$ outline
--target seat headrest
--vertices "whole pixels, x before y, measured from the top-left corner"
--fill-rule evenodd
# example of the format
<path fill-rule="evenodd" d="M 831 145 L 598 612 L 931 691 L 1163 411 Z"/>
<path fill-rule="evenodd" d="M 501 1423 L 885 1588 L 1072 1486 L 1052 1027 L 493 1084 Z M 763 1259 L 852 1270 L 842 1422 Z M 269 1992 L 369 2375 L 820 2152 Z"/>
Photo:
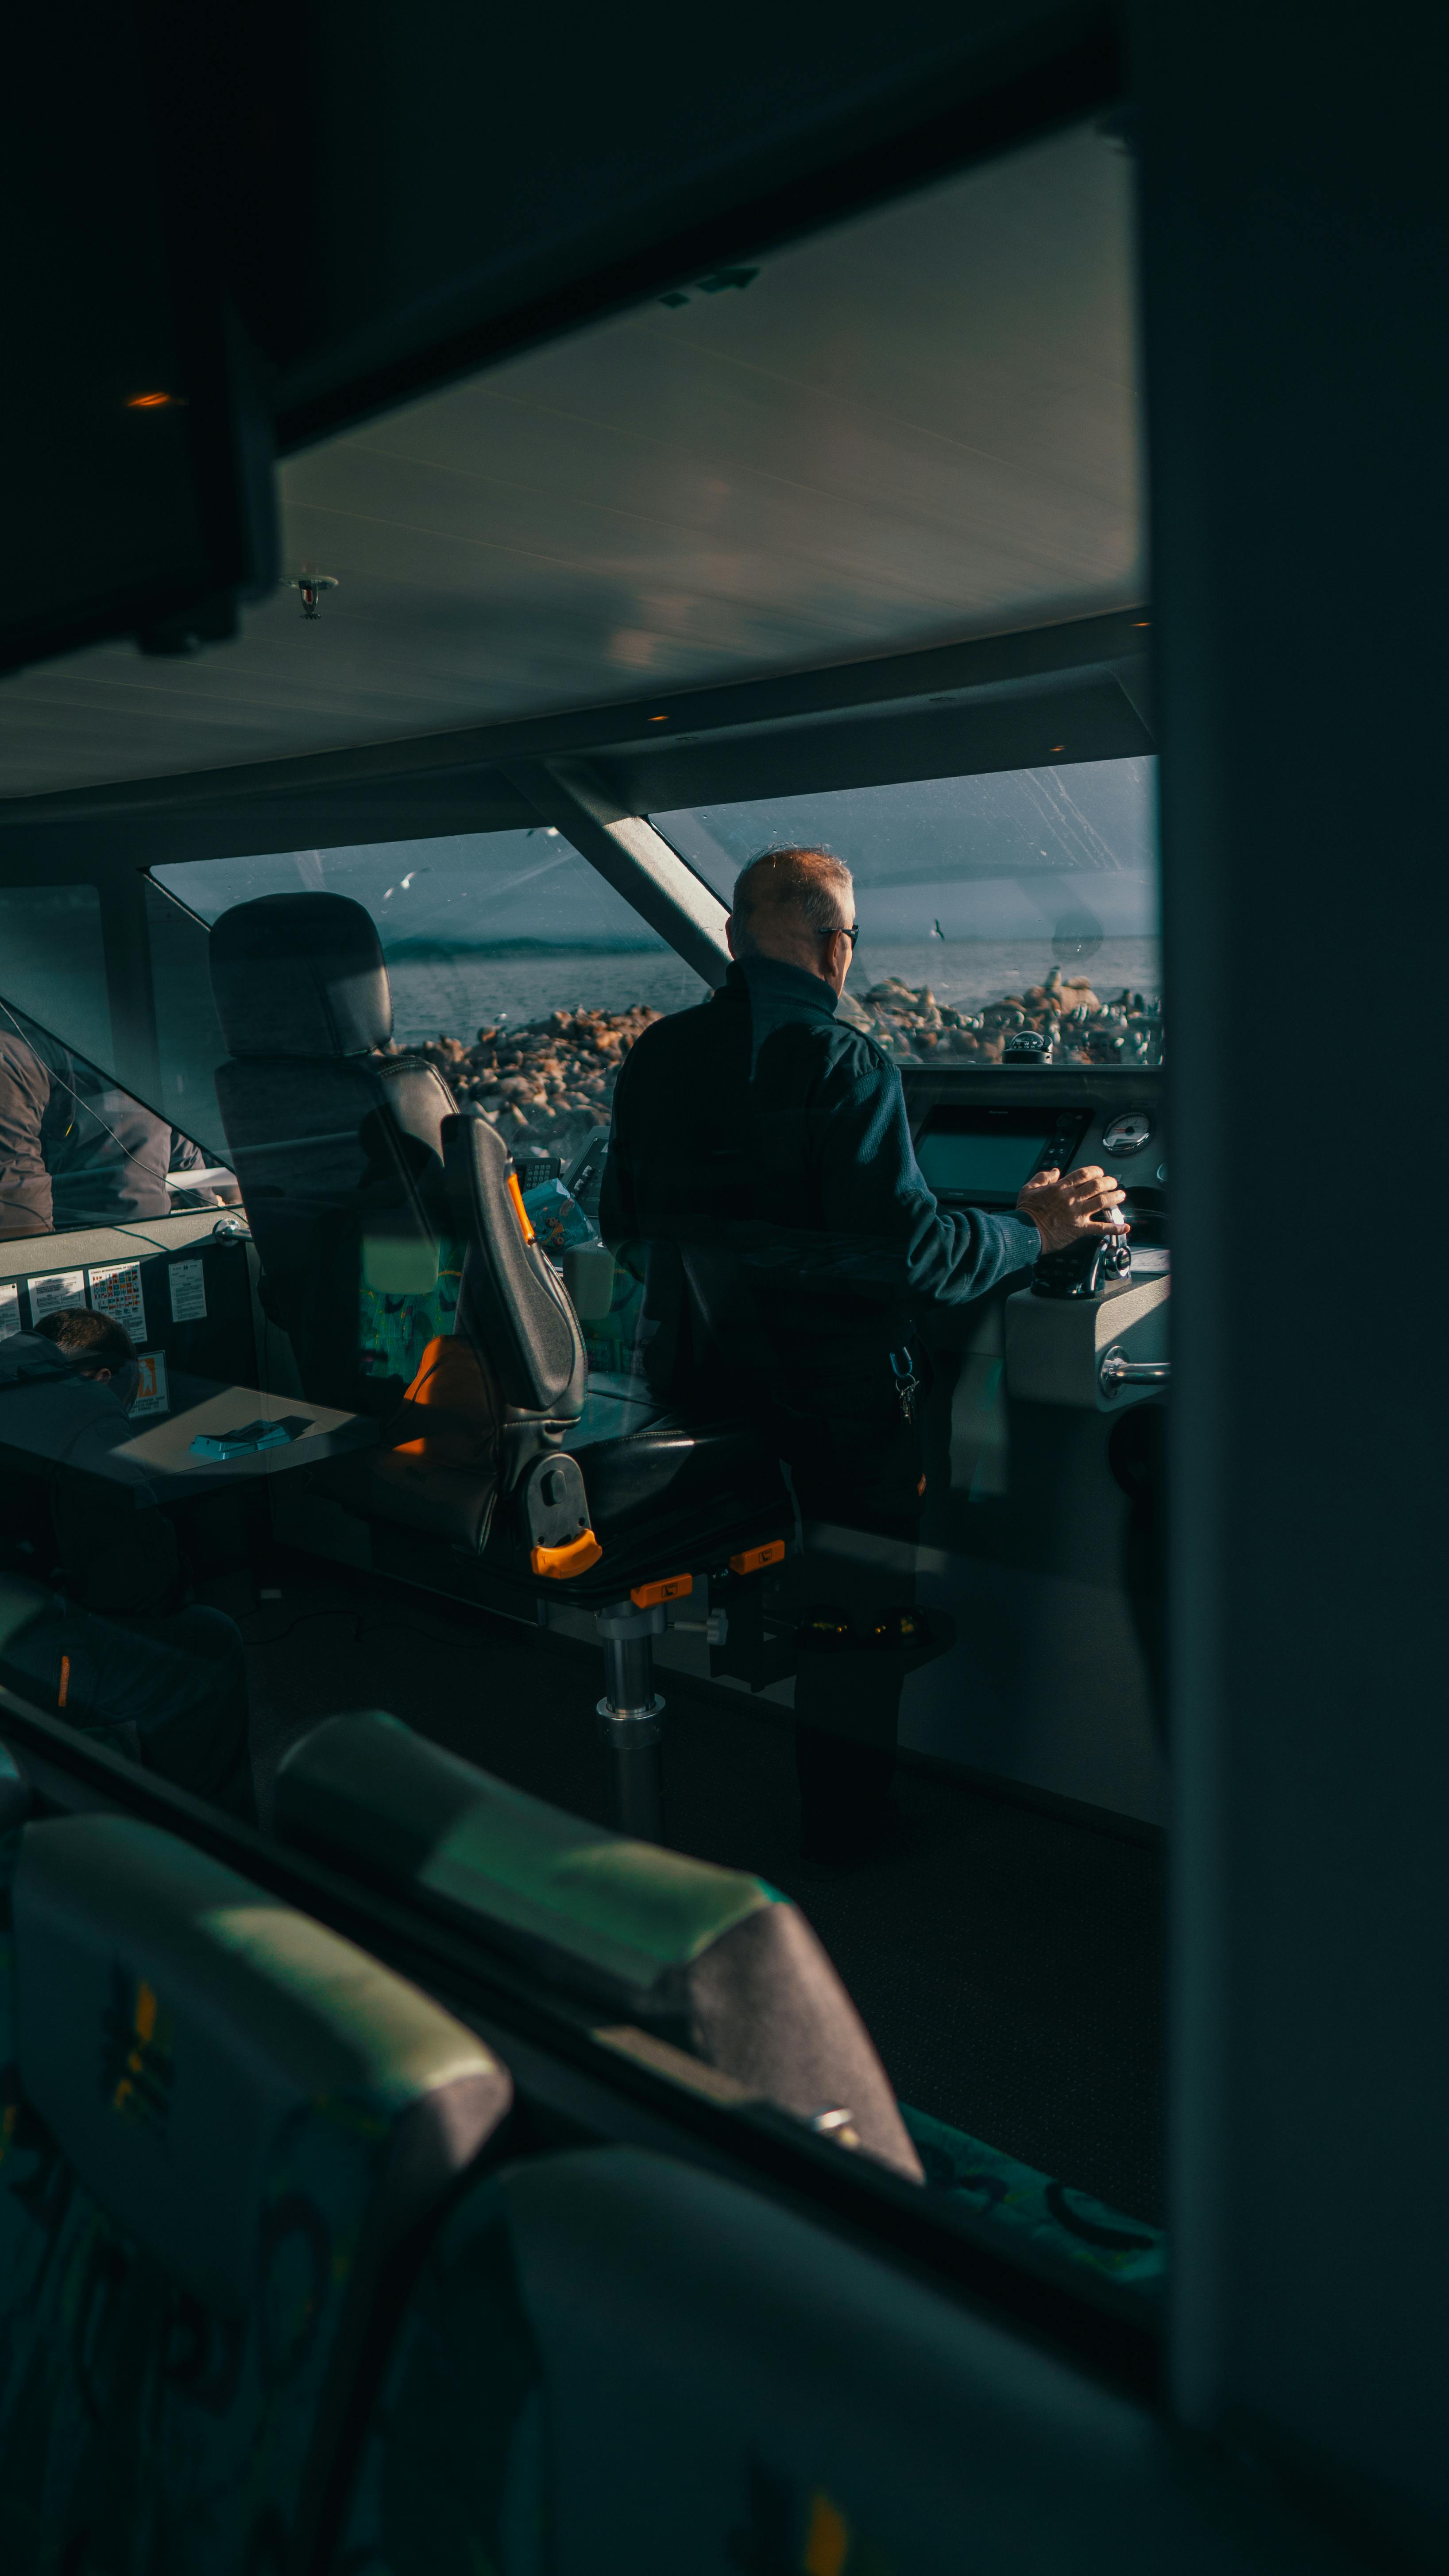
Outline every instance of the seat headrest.
<path fill-rule="evenodd" d="M 755 1879 L 593 1826 L 503 1782 L 418 1736 L 382 1711 L 333 1716 L 288 1750 L 277 1779 L 277 1819 L 283 1836 L 335 1858 L 360 1859 L 383 1881 L 407 1886 L 448 1912 L 487 1922 L 495 1936 L 555 1975 L 636 2003 L 673 1971 L 686 1967 L 738 1923 L 773 1904 L 772 1893 Z"/>
<path fill-rule="evenodd" d="M 475 1928 L 556 1984 L 677 2029 L 686 2051 L 760 2098 L 808 2120 L 824 2106 L 848 2109 L 855 2144 L 917 2183 L 923 2174 L 885 2070 L 831 1962 L 798 1909 L 758 1879 L 596 1827 L 511 1787 L 375 1711 L 333 1716 L 288 1751 L 277 1777 L 276 1814 L 281 1835 L 354 1867 Z M 625 2055 L 633 2053 L 637 2031 L 613 2035 Z"/>
<path fill-rule="evenodd" d="M 232 1058 L 348 1058 L 387 1044 L 394 1026 L 389 982 L 376 926 L 363 905 L 334 893 L 316 892 L 265 896 L 233 907 L 219 918 L 210 932 L 209 955 L 212 990 L 227 1045 Z"/>
<path fill-rule="evenodd" d="M 338 2245 L 380 2189 L 393 2205 L 377 2214 L 394 2228 L 414 2223 L 419 2185 L 435 2188 L 469 2161 L 509 2106 L 510 2077 L 484 2046 L 433 2002 L 339 1936 L 169 1834 L 116 1815 L 92 1814 L 25 1826 L 13 1894 L 15 2052 L 21 2089 L 91 2193 L 205 2306 L 242 2314 L 257 2292 L 259 2248 L 280 2190 L 330 2193 Z M 385 2161 L 392 2137 L 407 2137 L 408 2152 L 395 2172 Z"/>

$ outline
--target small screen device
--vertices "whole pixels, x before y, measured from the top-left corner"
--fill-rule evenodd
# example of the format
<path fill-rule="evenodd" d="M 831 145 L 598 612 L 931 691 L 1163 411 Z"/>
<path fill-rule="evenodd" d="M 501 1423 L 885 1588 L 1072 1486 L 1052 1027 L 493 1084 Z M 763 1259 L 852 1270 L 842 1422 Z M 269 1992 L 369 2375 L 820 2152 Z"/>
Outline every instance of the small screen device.
<path fill-rule="evenodd" d="M 954 1198 L 1012 1203 L 1023 1184 L 1037 1171 L 1053 1166 L 1065 1170 L 1071 1165 L 1087 1123 L 1087 1111 L 1022 1104 L 936 1104 L 916 1142 L 917 1159 L 924 1178 L 935 1193 Z"/>
<path fill-rule="evenodd" d="M 921 1140 L 917 1156 L 923 1174 L 933 1190 L 965 1194 L 1014 1194 L 1043 1162 L 1047 1138 L 1039 1130 L 1035 1135 L 989 1134 L 967 1135 L 933 1129 Z"/>

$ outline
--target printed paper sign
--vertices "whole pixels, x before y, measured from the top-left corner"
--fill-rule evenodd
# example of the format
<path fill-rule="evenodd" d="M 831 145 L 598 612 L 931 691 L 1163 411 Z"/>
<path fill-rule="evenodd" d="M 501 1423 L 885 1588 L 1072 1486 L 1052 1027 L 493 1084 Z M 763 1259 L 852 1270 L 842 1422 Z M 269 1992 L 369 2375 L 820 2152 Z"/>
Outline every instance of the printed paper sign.
<path fill-rule="evenodd" d="M 79 1269 L 30 1278 L 27 1282 L 33 1325 L 49 1314 L 65 1309 L 86 1306 L 85 1273 Z"/>
<path fill-rule="evenodd" d="M 91 1269 L 87 1274 L 91 1305 L 94 1310 L 111 1316 L 123 1326 L 134 1343 L 140 1344 L 146 1337 L 146 1323 L 139 1260 Z"/>
<path fill-rule="evenodd" d="M 206 1318 L 207 1309 L 203 1260 L 199 1259 L 169 1264 L 168 1277 L 172 1320 L 178 1323 Z"/>
<path fill-rule="evenodd" d="M 0 1284 L 0 1340 L 19 1333 L 21 1329 L 18 1290 L 14 1284 Z"/>
<path fill-rule="evenodd" d="M 128 1409 L 130 1419 L 165 1413 L 170 1409 L 165 1355 L 161 1350 L 139 1354 L 140 1383 L 137 1397 Z"/>

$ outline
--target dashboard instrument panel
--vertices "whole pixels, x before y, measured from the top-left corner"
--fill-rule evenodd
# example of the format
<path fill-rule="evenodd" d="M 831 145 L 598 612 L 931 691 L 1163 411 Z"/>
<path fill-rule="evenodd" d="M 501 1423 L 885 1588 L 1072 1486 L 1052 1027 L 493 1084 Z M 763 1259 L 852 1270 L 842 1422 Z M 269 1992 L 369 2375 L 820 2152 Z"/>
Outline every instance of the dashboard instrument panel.
<path fill-rule="evenodd" d="M 1161 1075 L 1156 1069 L 1005 1072 L 901 1068 L 917 1158 L 927 1183 L 944 1203 L 1009 1208 L 1031 1173 L 1052 1165 L 1064 1170 L 1088 1161 L 1117 1172 L 1129 1194 L 1127 1212 L 1137 1242 L 1165 1243 L 1167 1154 Z"/>

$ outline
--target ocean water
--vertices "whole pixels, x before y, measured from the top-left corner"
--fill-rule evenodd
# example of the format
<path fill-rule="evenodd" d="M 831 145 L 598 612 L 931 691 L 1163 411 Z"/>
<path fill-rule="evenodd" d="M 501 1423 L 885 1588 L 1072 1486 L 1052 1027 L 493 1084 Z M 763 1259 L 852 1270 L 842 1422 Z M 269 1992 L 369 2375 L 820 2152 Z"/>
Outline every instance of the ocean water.
<path fill-rule="evenodd" d="M 410 959 L 389 962 L 397 1041 L 409 1045 L 447 1035 L 471 1044 L 479 1026 L 506 1023 L 517 1028 L 560 1008 L 595 1008 L 617 1013 L 644 1002 L 666 1013 L 686 1008 L 705 998 L 708 987 L 670 950 L 615 954 L 561 949 L 548 954 L 495 958 L 466 955 L 439 961 Z"/>
<path fill-rule="evenodd" d="M 1062 954 L 1047 936 L 1038 941 L 934 941 L 895 946 L 860 944 L 846 990 L 863 997 L 872 984 L 894 975 L 914 987 L 929 986 L 937 1003 L 973 1013 L 987 1003 L 1043 982 L 1056 964 L 1065 979 L 1088 975 L 1098 999 L 1104 1003 L 1118 998 L 1125 987 L 1155 997 L 1160 991 L 1160 944 L 1154 939 L 1103 939 L 1090 954 Z"/>
<path fill-rule="evenodd" d="M 618 1012 L 643 1003 L 668 1013 L 703 1000 L 706 987 L 671 950 L 615 954 L 561 949 L 546 955 L 498 958 L 464 956 L 440 961 L 404 960 L 390 964 L 397 1040 L 410 1046 L 445 1035 L 471 1043 L 479 1026 L 505 1021 L 516 1028 L 560 1008 L 588 1007 Z M 1115 999 L 1125 987 L 1155 995 L 1160 988 L 1160 951 L 1155 939 L 1104 940 L 1091 955 L 1056 957 L 1049 937 L 1038 942 L 932 941 L 903 946 L 860 945 L 847 989 L 861 997 L 872 984 L 894 974 L 915 988 L 928 983 L 938 1003 L 975 1012 L 986 1002 L 1044 980 L 1055 962 L 1066 977 L 1089 974 L 1100 1001 Z"/>

